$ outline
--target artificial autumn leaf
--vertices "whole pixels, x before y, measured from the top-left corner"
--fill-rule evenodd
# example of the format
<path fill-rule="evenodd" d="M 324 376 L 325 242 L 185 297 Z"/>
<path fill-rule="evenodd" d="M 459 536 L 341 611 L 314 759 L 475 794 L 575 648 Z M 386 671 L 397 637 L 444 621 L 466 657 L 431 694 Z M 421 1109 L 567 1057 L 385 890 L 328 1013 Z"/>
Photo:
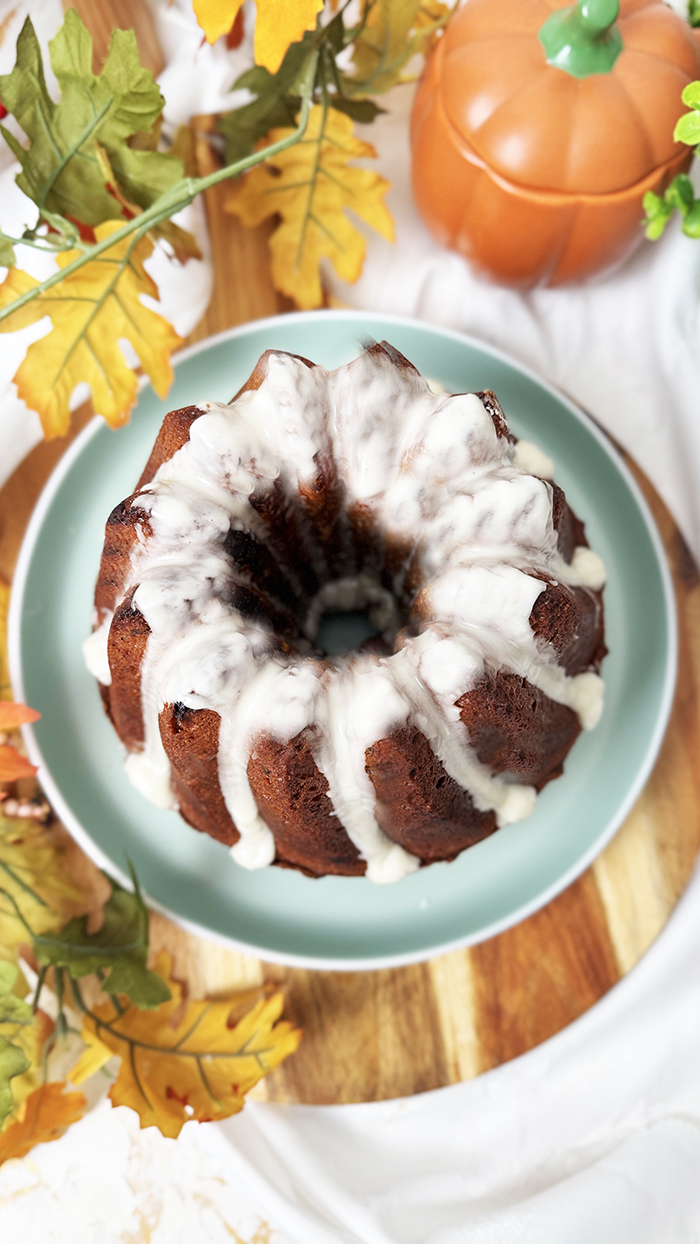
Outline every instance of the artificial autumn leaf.
<path fill-rule="evenodd" d="M 14 266 L 16 262 L 16 257 L 13 244 L 6 238 L 0 238 L 0 267 L 5 267 L 10 268 Z"/>
<path fill-rule="evenodd" d="M 38 935 L 59 929 L 78 914 L 89 913 L 96 923 L 109 893 L 109 886 L 102 875 L 87 859 L 62 827 L 56 823 L 46 827 L 29 818 L 4 818 L 0 807 L 0 944 L 10 947 L 21 941 L 31 941 L 28 930 Z"/>
<path fill-rule="evenodd" d="M 193 9 L 199 25 L 203 31 L 208 42 L 212 44 L 231 29 L 245 0 L 193 0 Z"/>
<path fill-rule="evenodd" d="M 300 41 L 306 31 L 311 31 L 315 29 L 317 17 L 324 7 L 324 0 L 256 0 L 257 10 L 254 44 L 255 61 L 274 74 L 279 68 L 289 44 Z"/>
<path fill-rule="evenodd" d="M 318 104 L 312 108 L 305 138 L 249 172 L 227 204 L 227 210 L 239 216 L 245 225 L 255 226 L 273 214 L 282 218 L 270 239 L 273 284 L 307 310 L 320 305 L 323 297 L 319 269 L 322 258 L 328 257 L 341 278 L 352 283 L 359 278 L 366 251 L 366 240 L 344 212 L 348 207 L 389 241 L 393 239 L 393 223 L 383 197 L 391 185 L 377 173 L 349 166 L 352 159 L 377 156 L 374 148 L 354 135 L 351 118 Z M 281 128 L 268 134 L 268 142 L 276 142 L 293 131 Z"/>
<path fill-rule="evenodd" d="M 42 1062 L 45 1046 L 54 1029 L 54 1023 L 42 1010 L 36 1010 L 31 1024 L 14 1022 L 0 1023 L 0 1126 L 11 1127 L 14 1119 L 21 1117 L 23 1103 L 43 1081 Z M 0 1132 L 0 1147 L 4 1139 L 4 1132 Z"/>
<path fill-rule="evenodd" d="M 49 46 L 52 66 L 61 90 L 61 100 L 56 104 L 47 91 L 40 48 L 31 20 L 27 18 L 18 39 L 16 64 L 11 73 L 0 77 L 0 96 L 7 111 L 14 116 L 30 142 L 26 148 L 4 127 L 2 133 L 22 167 L 16 183 L 39 207 L 92 226 L 115 217 L 115 204 L 94 151 L 98 141 L 107 152 L 112 167 L 126 197 L 145 208 L 182 177 L 182 165 L 177 158 L 154 151 L 136 150 L 126 142 L 134 134 L 151 129 L 162 111 L 163 99 L 149 71 L 141 67 L 134 31 L 114 29 L 106 61 L 99 76 L 92 74 L 92 39 L 74 9 L 69 9 L 63 24 Z"/>
<path fill-rule="evenodd" d="M 234 83 L 232 90 L 245 89 L 256 97 L 248 103 L 221 115 L 216 128 L 224 135 L 226 142 L 225 158 L 228 165 L 246 157 L 255 147 L 258 141 L 266 136 L 271 129 L 282 126 L 294 127 L 296 114 L 300 105 L 300 97 L 294 90 L 309 50 L 303 41 L 290 46 L 277 73 L 273 74 L 262 66 L 256 65 L 245 71 Z"/>
<path fill-rule="evenodd" d="M 0 744 L 0 782 L 12 782 L 25 777 L 31 777 L 37 772 L 37 768 L 13 746 L 9 744 Z"/>
<path fill-rule="evenodd" d="M 0 1165 L 7 1160 L 24 1156 L 37 1144 L 52 1141 L 63 1135 L 68 1128 L 82 1117 L 88 1104 L 82 1092 L 63 1092 L 67 1085 L 63 1082 L 55 1082 L 41 1085 L 31 1093 L 26 1100 L 22 1117 L 15 1121 L 0 1134 Z"/>
<path fill-rule="evenodd" d="M 125 995 L 140 1008 L 155 1008 L 171 997 L 162 976 L 147 969 L 148 941 L 148 913 L 138 888 L 132 893 L 114 883 L 112 894 L 104 906 L 101 927 L 94 933 L 89 932 L 86 917 L 75 917 L 54 936 L 48 934 L 34 938 L 34 949 L 39 965 L 66 969 L 74 980 L 90 974 L 101 972 L 103 989 L 111 994 Z"/>
<path fill-rule="evenodd" d="M 437 0 L 373 0 L 366 21 L 355 42 L 353 53 L 354 77 L 345 79 L 348 89 L 355 93 L 384 93 L 401 80 L 404 67 L 412 57 L 427 50 L 436 33 L 447 22 L 451 9 Z"/>
<path fill-rule="evenodd" d="M 13 963 L 0 959 L 0 1025 L 7 1024 L 14 1024 L 25 1025 L 33 1022 L 33 1012 L 31 1007 L 15 992 L 20 976 L 19 968 Z"/>
<path fill-rule="evenodd" d="M 232 89 L 236 91 L 244 89 L 255 97 L 249 102 L 220 116 L 217 123 L 217 130 L 224 135 L 226 142 L 225 158 L 228 165 L 249 155 L 272 128 L 286 126 L 293 127 L 301 103 L 299 85 L 306 62 L 319 40 L 306 35 L 301 42 L 290 45 L 277 72 L 273 75 L 261 65 L 254 65 L 237 78 Z M 360 99 L 342 94 L 343 76 L 336 73 L 336 91 L 327 96 L 328 106 L 345 113 L 360 123 L 371 123 L 383 110 L 371 99 Z M 322 47 L 328 49 L 335 58 L 344 49 L 348 36 L 340 14 L 323 28 Z"/>
<path fill-rule="evenodd" d="M 21 1028 L 33 1024 L 34 1016 L 31 1007 L 14 992 L 20 975 L 16 965 L 3 960 L 0 964 L 0 1127 L 13 1107 L 13 1088 L 11 1081 L 29 1070 L 31 1064 L 26 1052 L 14 1039 Z"/>
<path fill-rule="evenodd" d="M 30 1062 L 21 1048 L 0 1033 L 0 1126 L 11 1111 L 13 1106 L 13 1094 L 11 1080 L 29 1069 Z"/>
<path fill-rule="evenodd" d="M 108 1095 L 114 1105 L 127 1105 L 138 1113 L 142 1127 L 156 1125 L 165 1136 L 177 1137 L 188 1119 L 203 1121 L 225 1118 L 243 1109 L 245 1093 L 296 1049 L 302 1034 L 287 1022 L 278 1022 L 284 1002 L 280 994 L 259 1001 L 236 1023 L 229 1027 L 229 1019 L 237 997 L 213 1001 L 183 1001 L 181 984 L 170 978 L 171 962 L 166 952 L 159 953 L 156 967 L 170 987 L 171 999 L 152 1013 L 130 1006 L 121 1013 L 110 1001 L 95 1007 L 84 1023 L 86 1041 L 92 1033 L 113 1053 L 121 1056 L 120 1072 Z"/>
<path fill-rule="evenodd" d="M 273 74 L 277 72 L 290 45 L 301 40 L 305 32 L 315 30 L 317 17 L 324 7 L 324 0 L 256 0 L 257 9 L 254 42 L 254 53 L 256 63 L 265 67 Z M 193 8 L 199 24 L 210 44 L 231 30 L 244 0 L 193 0 Z"/>
<path fill-rule="evenodd" d="M 0 731 L 12 730 L 23 724 L 34 722 L 41 718 L 41 713 L 23 704 L 5 701 L 0 703 Z"/>
<path fill-rule="evenodd" d="M 193 235 L 170 220 L 166 220 L 152 230 L 153 235 L 166 241 L 172 249 L 175 258 L 183 265 L 189 258 L 202 259 L 202 254 Z M 101 167 L 107 189 L 121 209 L 121 214 L 126 219 L 133 219 L 142 212 L 142 207 L 138 204 L 130 201 L 120 186 L 109 159 L 108 152 L 97 142 L 95 148 L 96 157 Z"/>
<path fill-rule="evenodd" d="M 122 354 L 118 339 L 126 338 L 134 348 L 159 397 L 165 397 L 172 380 L 171 352 L 182 343 L 171 324 L 141 303 L 141 294 L 158 298 L 158 288 L 142 266 L 154 248 L 147 236 L 137 242 L 132 234 L 2 321 L 0 331 L 15 331 L 50 315 L 53 327 L 46 336 L 31 344 L 14 378 L 20 397 L 40 415 L 46 438 L 66 434 L 70 421 L 70 398 L 77 385 L 85 380 L 91 387 L 94 407 L 113 428 L 126 423 L 138 393 L 138 380 Z M 13 268 L 0 287 L 0 307 L 7 305 L 38 283 L 30 275 Z M 122 227 L 121 222 L 107 221 L 94 229 L 99 242 Z M 60 267 L 66 267 L 79 253 L 70 251 L 57 256 Z"/>
<path fill-rule="evenodd" d="M 77 1086 L 83 1083 L 102 1068 L 113 1056 L 113 1052 L 94 1032 L 84 1029 L 81 1035 L 85 1046 L 78 1060 L 68 1073 L 69 1080 Z"/>

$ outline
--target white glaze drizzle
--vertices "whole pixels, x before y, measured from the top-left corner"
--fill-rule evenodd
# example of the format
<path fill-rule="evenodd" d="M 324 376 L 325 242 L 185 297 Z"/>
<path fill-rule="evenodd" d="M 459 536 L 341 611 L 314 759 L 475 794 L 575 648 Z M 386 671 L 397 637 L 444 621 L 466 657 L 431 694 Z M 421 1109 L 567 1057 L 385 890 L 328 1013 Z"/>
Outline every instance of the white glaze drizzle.
<path fill-rule="evenodd" d="M 552 480 L 554 476 L 554 461 L 533 442 L 521 439 L 517 441 L 514 450 L 513 461 L 520 470 L 547 480 Z"/>
<path fill-rule="evenodd" d="M 94 622 L 95 630 L 83 641 L 82 650 L 85 664 L 89 672 L 104 686 L 111 686 L 111 673 L 108 660 L 107 647 L 109 632 L 114 612 L 108 611 L 101 621 L 95 616 Z"/>
<path fill-rule="evenodd" d="M 260 815 L 246 773 L 256 738 L 266 734 L 285 743 L 309 726 L 317 727 L 316 763 L 328 782 L 331 806 L 367 864 L 367 877 L 378 882 L 393 881 L 418 867 L 418 860 L 388 838 L 376 821 L 374 788 L 365 768 L 365 749 L 408 720 L 418 725 L 450 776 L 469 792 L 478 810 L 495 809 L 498 825 L 521 819 L 533 810 L 535 789 L 492 775 L 472 750 L 455 702 L 476 684 L 486 668 L 512 670 L 578 713 L 583 728 L 593 728 L 602 710 L 602 680 L 592 671 L 568 678 L 550 648 L 537 642 L 528 622 L 534 602 L 547 585 L 537 575 L 597 590 L 604 581 L 604 565 L 592 549 L 577 549 L 570 565 L 561 559 L 552 520 L 551 462 L 534 446 L 498 438 L 491 417 L 476 395 L 434 394 L 419 374 L 396 366 L 388 355 L 365 354 L 334 373 L 273 352 L 261 387 L 244 392 L 231 406 L 204 403 L 186 444 L 163 466 L 133 505 L 146 512 L 153 535 L 135 546 L 124 596 L 136 584 L 134 602 L 152 630 L 141 669 L 145 749 L 127 758 L 127 771 L 137 787 L 161 806 L 173 806 L 168 761 L 159 735 L 158 714 L 168 702 L 211 709 L 220 715 L 219 774 L 224 801 L 241 836 L 231 853 L 243 867 L 260 868 L 274 859 L 274 838 Z M 391 657 L 353 656 L 331 666 L 278 654 L 271 628 L 243 618 L 225 599 L 233 571 L 222 543 L 232 526 L 265 538 L 265 529 L 249 498 L 265 491 L 280 477 L 290 491 L 314 480 L 319 451 L 333 457 L 349 503 L 362 502 L 389 537 L 419 532 L 416 554 L 423 584 L 411 613 L 423 630 Z M 313 639 L 324 609 L 373 606 L 375 625 L 389 634 L 397 627 L 392 595 L 367 574 L 324 584 L 308 610 L 304 631 Z M 86 661 L 102 683 L 107 677 L 107 618 L 86 644 Z"/>

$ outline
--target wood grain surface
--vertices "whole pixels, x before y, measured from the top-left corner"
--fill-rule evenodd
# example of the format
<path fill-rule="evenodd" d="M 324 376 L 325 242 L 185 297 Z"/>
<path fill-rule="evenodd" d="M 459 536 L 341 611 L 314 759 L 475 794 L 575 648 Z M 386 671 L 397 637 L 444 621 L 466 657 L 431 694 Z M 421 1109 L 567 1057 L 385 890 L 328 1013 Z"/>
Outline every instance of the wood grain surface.
<path fill-rule="evenodd" d="M 700 846 L 700 696 L 700 577 L 669 512 L 634 464 L 630 463 L 656 518 L 673 574 L 680 620 L 680 674 L 670 725 L 657 765 L 645 789 L 616 838 L 581 877 L 553 902 L 514 928 L 482 944 L 411 967 L 370 972 L 332 973 L 292 969 L 264 963 L 190 935 L 160 915 L 152 915 L 152 950 L 166 947 L 173 955 L 176 974 L 196 996 L 213 996 L 232 987 L 281 985 L 286 997 L 286 1016 L 306 1030 L 299 1051 L 259 1085 L 252 1096 L 282 1102 L 331 1103 L 377 1100 L 416 1093 L 464 1080 L 519 1055 L 565 1027 L 601 998 L 642 956 L 663 927 L 687 881 Z M 266 232 L 245 230 L 223 210 L 227 189 L 218 186 L 206 199 L 215 266 L 215 291 L 210 307 L 190 340 L 286 308 L 268 280 Z M 38 446 L 0 492 L 0 574 L 10 581 L 24 528 L 41 488 L 67 444 L 90 415 L 89 406 L 79 411 L 70 437 Z M 102 49 L 110 15 L 124 12 L 122 0 L 91 0 L 80 7 Z M 155 65 L 154 35 L 146 4 L 131 0 L 129 14 Z M 202 136 L 196 148 L 202 169 L 214 158 Z"/>

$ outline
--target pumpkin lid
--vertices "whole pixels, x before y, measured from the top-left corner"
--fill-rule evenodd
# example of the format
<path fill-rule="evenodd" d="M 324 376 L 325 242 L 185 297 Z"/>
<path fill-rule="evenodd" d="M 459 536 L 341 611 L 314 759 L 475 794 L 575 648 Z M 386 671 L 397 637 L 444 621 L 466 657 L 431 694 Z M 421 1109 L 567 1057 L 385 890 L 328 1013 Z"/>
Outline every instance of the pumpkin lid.
<path fill-rule="evenodd" d="M 577 193 L 610 193 L 633 185 L 677 156 L 682 146 L 672 140 L 674 126 L 684 108 L 680 97 L 685 85 L 700 76 L 700 46 L 689 26 L 660 0 L 621 0 L 619 17 L 606 37 L 617 45 L 608 70 L 586 69 L 584 77 L 548 61 L 541 31 L 556 12 L 573 6 L 550 0 L 468 0 L 450 22 L 438 48 L 440 97 L 448 118 L 458 135 L 496 172 L 515 183 L 539 189 Z"/>

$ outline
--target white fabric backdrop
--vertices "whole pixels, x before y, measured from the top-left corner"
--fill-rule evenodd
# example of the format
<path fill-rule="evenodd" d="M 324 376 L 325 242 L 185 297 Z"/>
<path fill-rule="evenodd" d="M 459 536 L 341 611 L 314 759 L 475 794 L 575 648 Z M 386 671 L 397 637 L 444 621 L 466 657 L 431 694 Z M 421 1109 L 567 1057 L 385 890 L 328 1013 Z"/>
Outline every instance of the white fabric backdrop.
<path fill-rule="evenodd" d="M 219 1126 L 188 1124 L 178 1142 L 166 1141 L 152 1129 L 139 1134 L 129 1113 L 102 1105 L 63 1139 L 0 1171 L 0 1233 L 77 1244 L 144 1238 L 192 1244 L 232 1237 L 237 1213 L 247 1233 L 263 1230 L 249 1202 L 297 1244 L 563 1244 L 691 1244 L 700 1238 L 700 878 L 697 874 L 667 929 L 637 969 L 589 1014 L 535 1051 L 468 1084 L 398 1102 L 351 1107 L 307 1108 L 249 1104 L 244 1114 Z M 380 152 L 380 168 L 394 183 L 390 201 L 398 229 L 395 248 L 371 237 L 365 275 L 352 289 L 330 278 L 336 295 L 351 306 L 414 315 L 474 334 L 509 351 L 578 399 L 635 455 L 673 510 L 697 557 L 700 553 L 700 418 L 700 246 L 674 230 L 655 247 L 646 246 L 618 275 L 577 290 L 539 291 L 523 296 L 478 281 L 461 259 L 437 247 L 418 220 L 408 189 L 407 117 L 411 92 L 403 88 L 393 94 L 391 113 L 366 131 Z M 204 100 L 223 94 L 240 67 L 198 43 L 195 31 L 183 43 L 174 28 L 192 21 L 186 1 L 152 0 L 165 46 L 173 35 L 170 67 L 162 78 L 174 122 L 179 119 L 181 84 L 200 83 L 187 97 L 190 111 L 205 111 Z M 20 411 L 0 404 L 0 466 L 31 444 L 18 441 Z M 109 1176 L 98 1199 L 80 1191 L 80 1172 L 95 1178 L 93 1154 L 99 1147 Z M 20 9 L 57 21 L 58 0 L 34 0 Z M 183 288 L 167 296 L 173 318 L 189 295 Z M 0 17 L 13 6 L 0 0 Z"/>

